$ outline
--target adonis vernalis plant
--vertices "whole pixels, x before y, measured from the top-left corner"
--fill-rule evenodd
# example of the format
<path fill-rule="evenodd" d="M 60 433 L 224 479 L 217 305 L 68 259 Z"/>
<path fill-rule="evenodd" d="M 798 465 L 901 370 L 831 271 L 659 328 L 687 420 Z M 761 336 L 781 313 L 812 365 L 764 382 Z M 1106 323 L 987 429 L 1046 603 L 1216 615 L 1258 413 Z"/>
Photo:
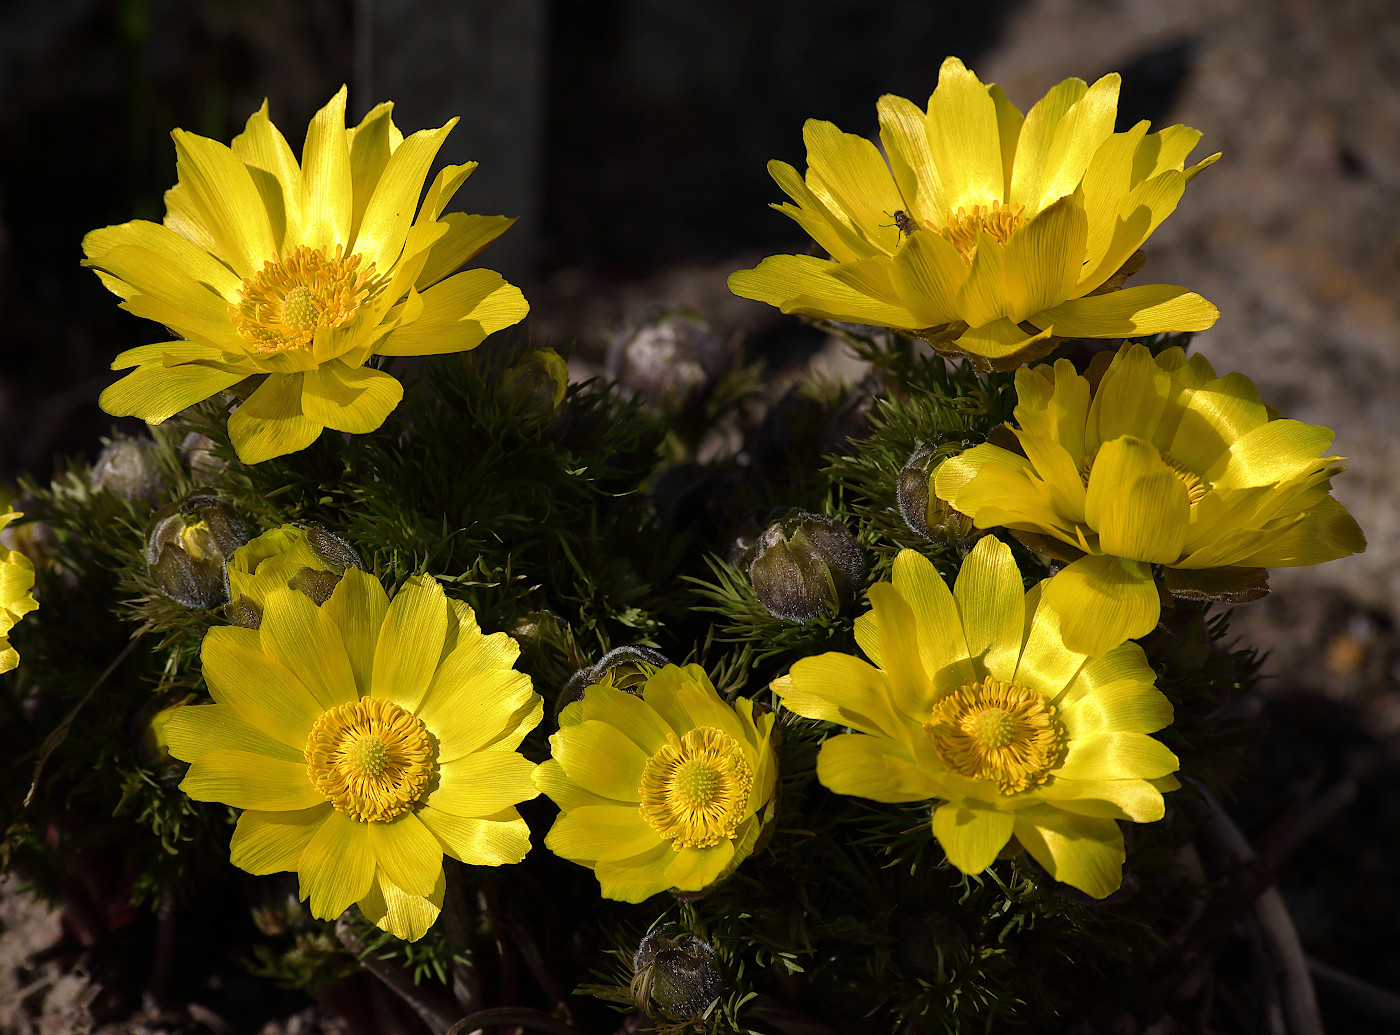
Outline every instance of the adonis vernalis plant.
<path fill-rule="evenodd" d="M 1114 133 L 1120 78 L 1111 73 L 1090 86 L 1075 78 L 1060 82 L 1023 117 L 998 86 L 984 84 L 956 58 L 947 58 L 926 111 L 906 99 L 886 94 L 878 103 L 882 147 L 820 120 L 809 120 L 804 129 L 809 164 L 805 178 L 784 162 L 772 161 L 768 170 L 793 202 L 774 206 L 797 221 L 830 256 L 776 255 L 728 280 L 734 293 L 778 306 L 786 313 L 894 328 L 927 341 L 941 351 L 968 356 L 983 368 L 1010 369 L 1045 354 L 1064 338 L 1108 338 L 1210 328 L 1219 314 L 1212 304 L 1185 288 L 1167 285 L 1120 286 L 1139 264 L 1133 257 L 1146 239 L 1175 208 L 1188 182 L 1219 155 L 1184 166 L 1201 132 L 1179 124 L 1149 135 L 1145 120 L 1124 133 Z"/>
<path fill-rule="evenodd" d="M 377 429 L 402 398 L 402 387 L 392 375 L 365 363 L 373 356 L 429 355 L 466 350 L 525 316 L 529 309 L 520 291 L 489 270 L 454 271 L 509 227 L 513 219 L 442 212 L 476 165 L 445 166 L 418 205 L 428 170 L 454 122 L 404 138 L 391 119 L 392 104 L 377 105 L 358 126 L 346 129 L 344 87 L 312 120 L 299 164 L 263 105 L 230 146 L 177 129 L 174 133 L 179 181 L 167 194 L 164 225 L 140 220 L 91 232 L 83 241 L 87 262 L 132 313 L 158 321 L 183 339 L 129 349 L 114 360 L 113 369 L 137 368 L 103 392 L 99 403 L 111 414 L 138 416 L 152 424 L 234 386 L 244 398 L 229 419 L 229 434 L 241 460 L 249 464 L 305 448 L 326 428 L 359 434 Z"/>

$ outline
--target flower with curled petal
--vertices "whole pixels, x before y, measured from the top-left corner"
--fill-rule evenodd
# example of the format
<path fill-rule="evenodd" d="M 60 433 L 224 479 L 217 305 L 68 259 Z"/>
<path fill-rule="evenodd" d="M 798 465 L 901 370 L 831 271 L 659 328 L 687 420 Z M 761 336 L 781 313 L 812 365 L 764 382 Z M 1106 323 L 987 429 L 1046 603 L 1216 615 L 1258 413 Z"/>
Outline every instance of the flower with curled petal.
<path fill-rule="evenodd" d="M 1140 647 L 1129 641 L 1091 658 L 1067 648 L 1060 635 L 1063 616 L 1048 603 L 1042 583 L 1027 593 L 1009 547 L 988 535 L 967 556 L 951 592 L 928 560 L 911 549 L 897 555 L 891 581 L 870 587 L 871 610 L 856 620 L 856 640 L 870 662 L 837 652 L 801 659 L 771 687 L 788 710 L 853 730 L 826 737 L 817 758 L 817 778 L 832 791 L 888 803 L 930 801 L 932 832 L 955 867 L 971 875 L 988 867 L 1013 839 L 1056 879 L 1100 899 L 1120 887 L 1126 847 L 1117 821 L 1152 822 L 1164 816 L 1163 791 L 1176 788 L 1177 757 L 1149 734 L 1170 725 L 1174 713 Z"/>
<path fill-rule="evenodd" d="M 332 920 L 354 903 L 376 925 L 402 939 L 417 940 L 437 920 L 445 892 L 443 853 L 471 865 L 518 863 L 530 849 L 529 830 L 513 805 L 537 796 L 532 781 L 535 766 L 515 750 L 541 717 L 543 704 L 526 675 L 512 669 L 520 648 L 506 633 L 482 634 L 468 605 L 448 599 L 430 576 L 410 579 L 390 601 L 378 580 L 351 566 L 322 607 L 290 588 L 272 588 L 264 598 L 260 628 L 211 628 L 201 648 L 205 679 L 215 703 L 180 708 L 165 722 L 164 733 L 170 754 L 193 764 L 180 787 L 193 798 L 243 808 L 231 844 L 232 863 L 256 875 L 295 870 L 314 916 Z"/>
<path fill-rule="evenodd" d="M 1219 155 L 1186 168 L 1184 161 L 1202 134 L 1179 124 L 1149 135 L 1145 121 L 1122 133 L 1114 133 L 1120 76 L 1109 74 L 1090 86 L 1078 79 L 1063 80 L 1023 116 L 998 86 L 984 84 L 955 57 L 946 59 L 926 111 L 904 98 L 886 94 L 878 103 L 882 151 L 866 138 L 844 133 L 828 122 L 809 120 L 804 129 L 809 165 L 805 178 L 785 162 L 771 161 L 768 170 L 793 201 L 776 207 L 799 223 L 830 256 L 777 255 L 729 278 L 734 293 L 778 306 L 785 313 L 895 328 L 949 354 L 968 356 L 981 368 L 1010 369 L 1048 353 L 1060 339 L 1080 337 L 1119 337 L 1208 328 L 1219 315 L 1213 304 L 1181 287 L 1151 284 L 1122 289 L 1121 282 L 1141 265 L 1138 248 L 1176 206 L 1187 183 Z"/>
<path fill-rule="evenodd" d="M 1046 584 L 1045 594 L 1065 616 L 1064 638 L 1071 647 L 1091 654 L 1151 631 L 1159 621 L 1160 597 L 1150 566 L 1161 565 L 1166 590 L 1188 598 L 1244 601 L 1267 592 L 1261 568 L 1314 564 L 1364 550 L 1365 538 L 1351 515 L 1330 494 L 1330 478 L 1344 469 L 1325 453 L 1334 436 L 1330 429 L 1271 416 L 1251 381 L 1237 372 L 1219 378 L 1205 357 L 1171 347 L 1155 357 L 1141 344 L 1125 344 L 1111 359 L 1096 388 L 1065 359 L 1016 372 L 1015 430 L 1023 455 L 988 443 L 976 446 L 941 464 L 932 481 L 935 495 L 970 516 L 980 529 L 999 525 L 1043 537 L 1038 547 L 1073 561 Z"/>
<path fill-rule="evenodd" d="M 236 385 L 244 398 L 229 419 L 229 434 L 241 460 L 250 464 L 305 448 L 326 428 L 362 434 L 378 428 L 402 397 L 402 386 L 393 376 L 366 363 L 373 356 L 426 355 L 471 350 L 489 334 L 522 320 L 529 308 L 519 290 L 488 269 L 454 272 L 513 223 L 513 219 L 442 212 L 477 163 L 444 167 L 418 205 L 431 163 L 454 122 L 404 138 L 391 119 L 392 104 L 377 105 L 355 128 L 345 127 L 346 90 L 342 88 L 312 120 L 299 163 L 263 105 L 229 146 L 180 130 L 174 131 L 179 182 L 167 193 L 164 225 L 139 220 L 90 232 L 83 241 L 86 262 L 129 311 L 163 324 L 182 339 L 128 349 L 113 361 L 113 369 L 137 368 L 101 393 L 100 404 L 109 414 L 138 416 L 152 424 Z"/>
<path fill-rule="evenodd" d="M 17 667 L 20 659 L 17 651 L 9 644 L 9 633 L 16 623 L 39 606 L 31 593 L 35 578 L 34 568 L 30 559 L 18 550 L 0 546 L 0 673 L 7 672 Z M 23 515 L 19 512 L 11 510 L 0 514 L 0 530 L 4 530 L 11 522 Z"/>
<path fill-rule="evenodd" d="M 560 710 L 560 731 L 550 738 L 553 757 L 536 769 L 535 784 L 563 810 L 544 842 L 555 854 L 595 870 L 604 897 L 638 903 L 660 891 L 701 892 L 729 875 L 754 849 L 764 827 L 774 815 L 777 770 L 772 715 L 740 697 L 732 706 L 720 698 L 701 667 L 667 665 L 650 675 L 638 695 L 601 682 L 587 687 L 581 699 Z"/>

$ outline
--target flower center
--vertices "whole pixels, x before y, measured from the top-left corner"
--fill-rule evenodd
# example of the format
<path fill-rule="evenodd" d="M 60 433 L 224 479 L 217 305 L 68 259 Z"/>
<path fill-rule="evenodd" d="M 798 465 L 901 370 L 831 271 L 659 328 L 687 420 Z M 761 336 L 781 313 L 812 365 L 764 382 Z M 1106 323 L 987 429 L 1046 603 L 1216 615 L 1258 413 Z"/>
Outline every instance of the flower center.
<path fill-rule="evenodd" d="M 1024 206 L 1020 204 L 1003 204 L 999 201 L 993 201 L 990 206 L 974 205 L 970 210 L 960 206 L 955 214 L 951 212 L 943 228 L 933 228 L 959 250 L 965 262 L 970 264 L 976 249 L 979 232 L 985 233 L 999 244 L 1005 245 L 1013 233 L 1024 225 Z"/>
<path fill-rule="evenodd" d="M 1213 486 L 1183 463 L 1164 451 L 1158 450 L 1162 460 L 1184 485 L 1188 495 L 1189 506 L 1194 507 L 1212 490 Z M 1097 448 L 1084 457 L 1078 470 L 1083 484 L 1087 488 L 1092 471 L 1099 449 Z"/>
<path fill-rule="evenodd" d="M 262 270 L 242 282 L 238 304 L 230 306 L 230 316 L 238 333 L 263 354 L 311 346 L 317 329 L 343 327 L 379 288 L 373 262 L 361 271 L 362 257 L 357 253 L 344 258 L 339 244 L 331 257 L 324 248 L 295 247 L 278 262 L 266 261 Z"/>
<path fill-rule="evenodd" d="M 995 781 L 1003 794 L 1011 794 L 1042 783 L 1064 754 L 1064 729 L 1055 717 L 1056 710 L 1041 694 L 1013 681 L 999 681 L 990 676 L 981 681 L 969 680 L 960 687 L 945 690 L 932 708 L 932 721 L 923 725 L 943 763 L 952 771 L 974 779 Z"/>
<path fill-rule="evenodd" d="M 709 847 L 734 837 L 748 801 L 753 781 L 751 770 L 736 740 L 714 727 L 698 727 L 679 738 L 670 733 L 668 743 L 647 760 L 639 790 L 641 814 L 661 837 L 672 840 L 676 852 L 685 847 Z"/>
<path fill-rule="evenodd" d="M 336 809 L 360 821 L 387 821 L 411 809 L 422 796 L 433 773 L 433 744 L 422 722 L 404 709 L 384 699 L 369 697 L 335 707 L 322 714 L 312 727 L 305 751 L 310 779 Z"/>

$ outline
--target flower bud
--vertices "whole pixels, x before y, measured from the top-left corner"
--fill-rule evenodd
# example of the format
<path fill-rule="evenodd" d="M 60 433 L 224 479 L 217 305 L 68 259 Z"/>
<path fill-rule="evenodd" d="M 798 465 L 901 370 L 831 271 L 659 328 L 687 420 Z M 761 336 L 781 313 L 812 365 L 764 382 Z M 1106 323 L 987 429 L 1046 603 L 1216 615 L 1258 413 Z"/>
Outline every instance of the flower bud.
<path fill-rule="evenodd" d="M 676 412 L 702 394 L 721 373 L 725 364 L 724 349 L 708 324 L 691 312 L 659 308 L 646 313 L 637 324 L 628 328 L 614 338 L 606 354 L 605 369 L 630 394 L 661 412 Z"/>
<path fill-rule="evenodd" d="M 212 494 L 194 492 L 153 512 L 146 534 L 146 556 L 151 576 L 160 592 L 186 607 L 202 609 L 214 607 L 229 599 L 229 583 L 225 560 L 249 539 L 249 531 L 231 507 Z"/>
<path fill-rule="evenodd" d="M 568 383 L 568 369 L 562 357 L 554 349 L 537 349 L 528 351 L 501 373 L 498 385 L 499 394 L 518 412 L 526 415 L 553 416 L 564 400 Z"/>
<path fill-rule="evenodd" d="M 769 525 L 759 538 L 757 555 L 750 565 L 749 572 L 758 600 L 777 618 L 796 623 L 805 623 L 823 614 L 834 615 L 851 602 L 867 571 L 865 559 L 850 532 L 838 519 L 793 510 L 784 518 Z"/>
<path fill-rule="evenodd" d="M 634 976 L 630 987 L 638 1008 L 648 1009 L 648 1003 L 674 1018 L 693 1018 L 703 1013 L 723 991 L 718 952 L 708 943 L 686 932 L 673 936 L 655 929 L 643 938 L 634 956 Z"/>
<path fill-rule="evenodd" d="M 556 714 L 568 704 L 582 700 L 587 688 L 594 685 L 607 685 L 635 695 L 655 671 L 669 664 L 668 659 L 658 651 L 644 647 L 623 646 L 609 651 L 593 666 L 578 670 L 565 685 L 558 698 Z"/>
<path fill-rule="evenodd" d="M 107 491 L 132 501 L 154 502 L 165 492 L 165 483 L 156 463 L 155 442 L 122 437 L 111 441 L 105 445 L 91 469 L 90 475 L 94 491 Z"/>
<path fill-rule="evenodd" d="M 932 445 L 925 444 L 920 446 L 910 457 L 900 472 L 897 485 L 896 496 L 900 512 L 907 526 L 916 533 L 930 540 L 948 543 L 967 542 L 976 537 L 976 530 L 970 517 L 955 509 L 932 493 L 931 484 L 937 469 L 946 457 Z"/>
<path fill-rule="evenodd" d="M 347 542 L 317 524 L 304 527 L 285 525 L 265 532 L 239 548 L 228 563 L 228 575 L 231 601 L 225 614 L 233 624 L 251 628 L 259 628 L 266 595 L 273 589 L 285 587 L 302 592 L 318 605 L 328 600 L 347 567 L 362 567 L 359 556 Z"/>
<path fill-rule="evenodd" d="M 196 478 L 207 481 L 212 480 L 227 468 L 227 463 L 214 455 L 210 449 L 215 445 L 214 440 L 197 432 L 189 432 L 181 443 L 181 458 Z"/>

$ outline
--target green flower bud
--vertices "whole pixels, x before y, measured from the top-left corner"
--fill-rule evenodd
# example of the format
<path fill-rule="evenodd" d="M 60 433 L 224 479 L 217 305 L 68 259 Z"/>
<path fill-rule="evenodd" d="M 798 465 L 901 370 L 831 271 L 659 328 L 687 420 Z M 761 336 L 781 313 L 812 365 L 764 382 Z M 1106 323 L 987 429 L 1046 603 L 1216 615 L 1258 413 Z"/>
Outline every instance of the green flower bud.
<path fill-rule="evenodd" d="M 582 700 L 587 688 L 594 685 L 608 685 L 632 694 L 638 693 L 649 677 L 670 662 L 663 654 L 651 648 L 624 646 L 611 650 L 593 666 L 576 671 L 559 694 L 555 715 L 568 704 Z"/>
<path fill-rule="evenodd" d="M 867 570 L 865 559 L 848 529 L 835 518 L 793 510 L 784 518 L 771 524 L 759 538 L 757 555 L 750 565 L 749 572 L 758 599 L 775 617 L 795 623 L 805 623 L 823 614 L 834 615 L 850 603 Z"/>
<path fill-rule="evenodd" d="M 705 392 L 725 368 L 725 350 L 709 325 L 692 312 L 660 308 L 645 314 L 639 322 L 616 336 L 610 345 L 605 360 L 606 371 L 618 380 L 624 390 L 655 409 L 668 413 L 678 411 Z"/>
<path fill-rule="evenodd" d="M 196 492 L 154 511 L 146 531 L 146 555 L 149 572 L 161 593 L 187 607 L 201 609 L 210 608 L 229 600 L 229 582 L 225 560 L 249 539 L 249 531 L 234 511 L 214 495 Z"/>
<path fill-rule="evenodd" d="M 569 379 L 567 365 L 561 356 L 553 349 L 529 350 L 501 373 L 498 385 L 499 394 L 521 414 L 552 417 L 563 403 Z"/>
<path fill-rule="evenodd" d="M 634 975 L 631 985 L 632 995 L 638 1007 L 649 1011 L 652 1006 L 673 1018 L 688 1019 L 701 1015 L 721 994 L 723 986 L 718 953 L 709 943 L 685 932 L 674 936 L 655 929 L 643 938 L 634 956 Z"/>
<path fill-rule="evenodd" d="M 266 595 L 273 589 L 285 587 L 302 592 L 318 605 L 328 600 L 347 567 L 362 567 L 359 556 L 346 541 L 315 524 L 304 527 L 285 525 L 265 532 L 238 549 L 229 562 L 228 571 L 231 601 L 225 613 L 230 622 L 249 628 L 259 628 Z"/>
<path fill-rule="evenodd" d="M 107 491 L 132 501 L 155 502 L 165 491 L 165 483 L 157 465 L 154 441 L 122 438 L 107 442 L 90 471 L 93 488 L 97 491 Z"/>
<path fill-rule="evenodd" d="M 957 510 L 933 494 L 931 486 L 938 467 L 949 454 L 929 444 L 920 446 L 910 457 L 900 472 L 896 490 L 896 497 L 900 513 L 909 528 L 924 538 L 945 543 L 969 542 L 977 537 L 977 532 L 970 517 Z"/>

